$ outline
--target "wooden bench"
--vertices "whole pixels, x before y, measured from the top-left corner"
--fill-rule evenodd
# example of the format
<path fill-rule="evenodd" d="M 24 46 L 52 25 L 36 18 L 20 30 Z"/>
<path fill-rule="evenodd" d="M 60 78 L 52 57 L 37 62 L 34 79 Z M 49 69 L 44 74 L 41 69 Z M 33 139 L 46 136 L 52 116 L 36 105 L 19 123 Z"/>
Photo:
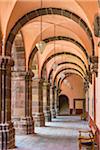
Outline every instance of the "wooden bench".
<path fill-rule="evenodd" d="M 79 139 L 78 137 L 79 143 L 79 150 L 82 150 L 82 147 L 90 148 L 90 150 L 95 150 L 95 143 L 96 145 L 95 140 L 95 132 L 94 134 L 92 130 L 87 130 L 89 131 L 79 131 Z"/>

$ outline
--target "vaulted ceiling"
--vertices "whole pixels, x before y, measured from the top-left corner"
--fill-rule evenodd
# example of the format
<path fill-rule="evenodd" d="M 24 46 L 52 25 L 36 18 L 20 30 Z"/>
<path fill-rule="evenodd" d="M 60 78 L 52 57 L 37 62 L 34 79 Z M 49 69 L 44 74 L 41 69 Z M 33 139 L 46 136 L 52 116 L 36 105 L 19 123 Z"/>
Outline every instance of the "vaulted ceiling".
<path fill-rule="evenodd" d="M 34 58 L 33 56 L 37 53 L 38 57 L 39 69 L 39 77 L 45 64 L 47 68 L 47 74 L 48 76 L 52 67 L 53 63 L 59 64 L 62 62 L 67 62 L 66 67 L 69 68 L 77 68 L 82 74 L 82 69 L 85 73 L 88 69 L 89 62 L 90 56 L 94 55 L 97 56 L 98 54 L 98 44 L 99 38 L 95 36 L 94 31 L 94 19 L 96 15 L 100 13 L 100 10 L 98 0 L 41 0 L 0 0 L 0 38 L 3 39 L 5 45 L 5 49 L 2 49 L 2 53 L 7 55 L 11 55 L 11 50 L 14 39 L 18 32 L 20 32 L 23 38 L 25 51 L 26 63 L 26 67 L 28 70 L 30 59 Z M 37 49 L 36 45 L 41 39 L 41 31 L 42 33 L 42 40 L 46 41 L 46 46 L 42 54 Z M 64 67 L 64 64 L 61 64 L 56 71 L 55 74 Z M 42 29 L 41 26 L 41 15 L 42 17 Z M 61 55 L 61 52 L 65 53 Z M 77 66 L 74 65 L 77 64 Z M 41 4 L 42 1 L 42 6 Z"/>

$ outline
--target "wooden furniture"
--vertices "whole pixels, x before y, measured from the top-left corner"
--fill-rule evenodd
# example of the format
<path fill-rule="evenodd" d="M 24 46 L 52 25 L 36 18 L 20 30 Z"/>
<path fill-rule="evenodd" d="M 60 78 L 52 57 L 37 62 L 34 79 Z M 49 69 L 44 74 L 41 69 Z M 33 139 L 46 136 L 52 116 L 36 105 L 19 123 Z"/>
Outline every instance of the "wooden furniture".
<path fill-rule="evenodd" d="M 79 143 L 79 150 L 82 150 L 83 147 L 88 148 L 90 148 L 90 150 L 95 150 L 95 134 L 91 131 L 93 130 L 89 130 L 87 131 L 79 131 L 79 139 L 78 137 Z"/>

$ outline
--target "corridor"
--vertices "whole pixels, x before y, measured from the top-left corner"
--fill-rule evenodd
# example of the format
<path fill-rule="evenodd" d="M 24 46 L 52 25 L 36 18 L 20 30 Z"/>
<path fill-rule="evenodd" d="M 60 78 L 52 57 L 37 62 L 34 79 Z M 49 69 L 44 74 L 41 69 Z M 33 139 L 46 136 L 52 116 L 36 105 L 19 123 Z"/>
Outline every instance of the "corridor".
<path fill-rule="evenodd" d="M 81 121 L 79 116 L 59 116 L 51 122 L 46 123 L 46 127 L 36 127 L 35 130 L 35 135 L 16 135 L 16 143 L 17 149 L 15 150 L 78 150 L 78 139 L 77 141 L 78 135 L 78 131 L 81 130 L 88 129 L 88 123 L 85 121 Z"/>

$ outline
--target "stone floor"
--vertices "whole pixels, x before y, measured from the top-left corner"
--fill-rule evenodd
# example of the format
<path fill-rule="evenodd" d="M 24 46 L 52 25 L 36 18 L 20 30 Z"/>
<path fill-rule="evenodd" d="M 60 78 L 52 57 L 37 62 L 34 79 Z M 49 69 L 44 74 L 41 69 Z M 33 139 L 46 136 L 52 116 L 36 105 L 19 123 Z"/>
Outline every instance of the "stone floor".
<path fill-rule="evenodd" d="M 20 135 L 16 135 L 16 146 L 17 146 L 16 150 L 78 150 L 78 139 L 77 141 L 78 136 L 78 132 L 79 130 L 88 129 L 88 123 L 84 121 L 81 121 L 79 116 L 60 116 L 55 119 L 53 119 L 53 122 L 46 123 L 46 127 L 36 127 L 35 130 L 36 134 L 34 135 L 25 135 L 27 136 Z"/>

